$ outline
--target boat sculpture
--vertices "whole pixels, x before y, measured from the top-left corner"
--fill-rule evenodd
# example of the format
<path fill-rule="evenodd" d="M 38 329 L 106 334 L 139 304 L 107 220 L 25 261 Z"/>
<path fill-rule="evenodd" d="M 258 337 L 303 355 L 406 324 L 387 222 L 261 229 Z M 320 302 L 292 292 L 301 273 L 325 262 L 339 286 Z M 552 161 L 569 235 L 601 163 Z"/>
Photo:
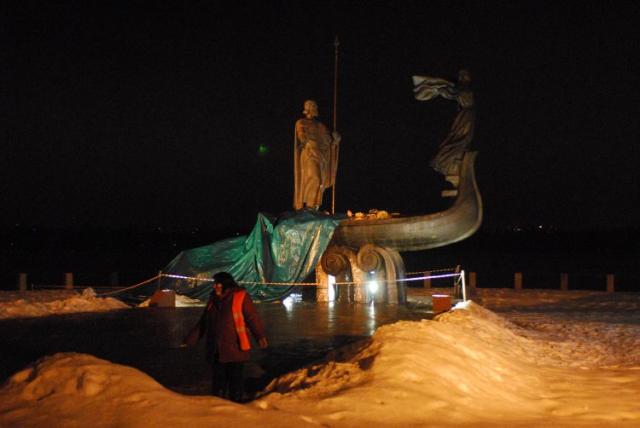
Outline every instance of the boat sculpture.
<path fill-rule="evenodd" d="M 457 193 L 451 206 L 443 211 L 422 215 L 381 219 L 345 220 L 338 225 L 316 271 L 319 286 L 317 296 L 318 301 L 342 300 L 360 302 L 406 303 L 406 294 L 404 288 L 405 268 L 400 252 L 421 251 L 449 245 L 467 238 L 475 233 L 482 223 L 482 201 L 475 175 L 475 162 L 478 152 L 466 152 L 463 157 Z M 382 285 L 380 291 L 374 291 L 365 286 L 373 280 Z M 329 283 L 328 275 L 332 275 L 337 283 L 347 283 L 336 287 Z"/>
<path fill-rule="evenodd" d="M 415 99 L 426 101 L 439 96 L 459 103 L 459 112 L 446 139 L 440 145 L 439 151 L 432 162 L 432 167 L 444 175 L 446 180 L 454 185 L 454 190 L 443 190 L 443 196 L 455 196 L 452 206 L 443 211 L 415 216 L 378 219 L 344 220 L 338 226 L 316 272 L 319 284 L 317 300 L 346 300 L 360 302 L 378 301 L 390 303 L 405 303 L 404 283 L 405 271 L 400 252 L 427 250 L 451 244 L 463 240 L 477 231 L 482 222 L 482 201 L 475 176 L 475 161 L 478 153 L 468 150 L 473 136 L 475 119 L 473 96 L 470 87 L 470 72 L 461 69 L 457 83 L 426 76 L 413 76 Z M 372 281 L 383 284 L 382 292 L 370 291 L 363 285 Z M 339 283 L 344 283 L 345 287 L 335 287 L 329 283 L 329 274 Z"/>
<path fill-rule="evenodd" d="M 346 220 L 340 223 L 334 233 L 332 240 L 332 245 L 345 246 L 359 248 L 367 244 L 373 244 L 400 252 L 426 250 L 451 244 L 462 240 L 470 236 L 477 231 L 482 222 L 482 202 L 475 176 L 474 166 L 477 152 L 467 152 L 463 157 L 458 193 L 451 207 L 443 211 L 429 214 L 407 217 L 399 217 L 384 219 Z"/>

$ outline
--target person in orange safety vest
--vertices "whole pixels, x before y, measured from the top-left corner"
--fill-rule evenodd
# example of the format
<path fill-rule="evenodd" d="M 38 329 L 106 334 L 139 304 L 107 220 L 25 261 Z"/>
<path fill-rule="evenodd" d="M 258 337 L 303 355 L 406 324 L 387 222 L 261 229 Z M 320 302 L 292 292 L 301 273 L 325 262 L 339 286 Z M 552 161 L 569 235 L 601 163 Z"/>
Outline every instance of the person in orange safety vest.
<path fill-rule="evenodd" d="M 250 342 L 247 329 L 251 332 L 262 350 L 268 347 L 268 343 L 263 324 L 259 317 L 254 304 L 249 294 L 237 284 L 233 277 L 227 272 L 219 272 L 213 276 L 213 289 L 206 307 L 198 322 L 183 341 L 185 345 L 194 345 L 206 334 L 206 357 L 212 368 L 212 391 L 213 395 L 239 402 L 243 400 L 243 364 L 250 359 Z"/>

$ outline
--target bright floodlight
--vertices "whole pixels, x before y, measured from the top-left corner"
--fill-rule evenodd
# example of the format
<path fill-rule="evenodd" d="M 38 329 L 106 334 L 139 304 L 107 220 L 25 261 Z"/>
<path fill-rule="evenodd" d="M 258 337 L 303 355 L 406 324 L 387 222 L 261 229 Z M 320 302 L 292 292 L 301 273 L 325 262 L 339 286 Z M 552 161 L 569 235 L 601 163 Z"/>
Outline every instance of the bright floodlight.
<path fill-rule="evenodd" d="M 328 275 L 328 301 L 331 302 L 335 301 L 335 296 L 336 292 L 335 287 L 335 276 L 331 275 Z"/>
<path fill-rule="evenodd" d="M 287 311 L 289 311 L 291 310 L 293 306 L 294 300 L 292 296 L 289 296 L 284 299 L 283 300 L 282 302 L 285 307 Z"/>
<path fill-rule="evenodd" d="M 367 283 L 367 286 L 370 293 L 374 294 L 377 292 L 378 288 L 378 283 L 376 280 L 372 280 Z"/>

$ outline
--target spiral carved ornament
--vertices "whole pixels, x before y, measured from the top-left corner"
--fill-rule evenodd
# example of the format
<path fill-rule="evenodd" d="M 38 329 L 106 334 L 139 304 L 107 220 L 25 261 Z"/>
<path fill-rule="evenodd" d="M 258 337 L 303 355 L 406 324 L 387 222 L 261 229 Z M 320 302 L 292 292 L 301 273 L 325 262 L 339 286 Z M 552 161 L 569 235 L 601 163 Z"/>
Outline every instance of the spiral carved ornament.
<path fill-rule="evenodd" d="M 357 262 L 359 267 L 363 270 L 367 272 L 375 272 L 384 266 L 384 261 L 382 256 L 379 251 L 379 248 L 373 244 L 366 244 L 360 248 L 357 254 Z"/>
<path fill-rule="evenodd" d="M 331 275 L 336 276 L 348 271 L 350 267 L 349 260 L 344 248 L 337 246 L 327 248 L 321 259 L 321 266 L 326 273 Z"/>

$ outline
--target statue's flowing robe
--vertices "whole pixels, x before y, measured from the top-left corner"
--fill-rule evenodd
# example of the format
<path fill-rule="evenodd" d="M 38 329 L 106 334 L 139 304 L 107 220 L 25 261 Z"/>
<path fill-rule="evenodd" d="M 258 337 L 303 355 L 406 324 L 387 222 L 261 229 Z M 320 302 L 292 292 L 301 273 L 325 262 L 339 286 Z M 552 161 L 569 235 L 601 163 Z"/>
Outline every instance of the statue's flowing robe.
<path fill-rule="evenodd" d="M 296 122 L 294 136 L 294 196 L 293 207 L 297 210 L 305 208 L 317 209 L 322 203 L 323 191 L 334 184 L 337 167 L 337 147 L 333 142 L 331 135 L 325 125 L 314 119 L 303 118 Z"/>
<path fill-rule="evenodd" d="M 470 89 L 465 86 L 457 86 L 453 83 L 442 79 L 423 76 L 413 76 L 415 98 L 422 101 L 430 100 L 438 96 L 457 101 L 460 109 L 446 138 L 440 143 L 438 151 L 430 164 L 435 170 L 445 175 L 459 175 L 460 166 L 464 153 L 469 150 L 473 138 L 475 123 L 474 96 Z"/>

